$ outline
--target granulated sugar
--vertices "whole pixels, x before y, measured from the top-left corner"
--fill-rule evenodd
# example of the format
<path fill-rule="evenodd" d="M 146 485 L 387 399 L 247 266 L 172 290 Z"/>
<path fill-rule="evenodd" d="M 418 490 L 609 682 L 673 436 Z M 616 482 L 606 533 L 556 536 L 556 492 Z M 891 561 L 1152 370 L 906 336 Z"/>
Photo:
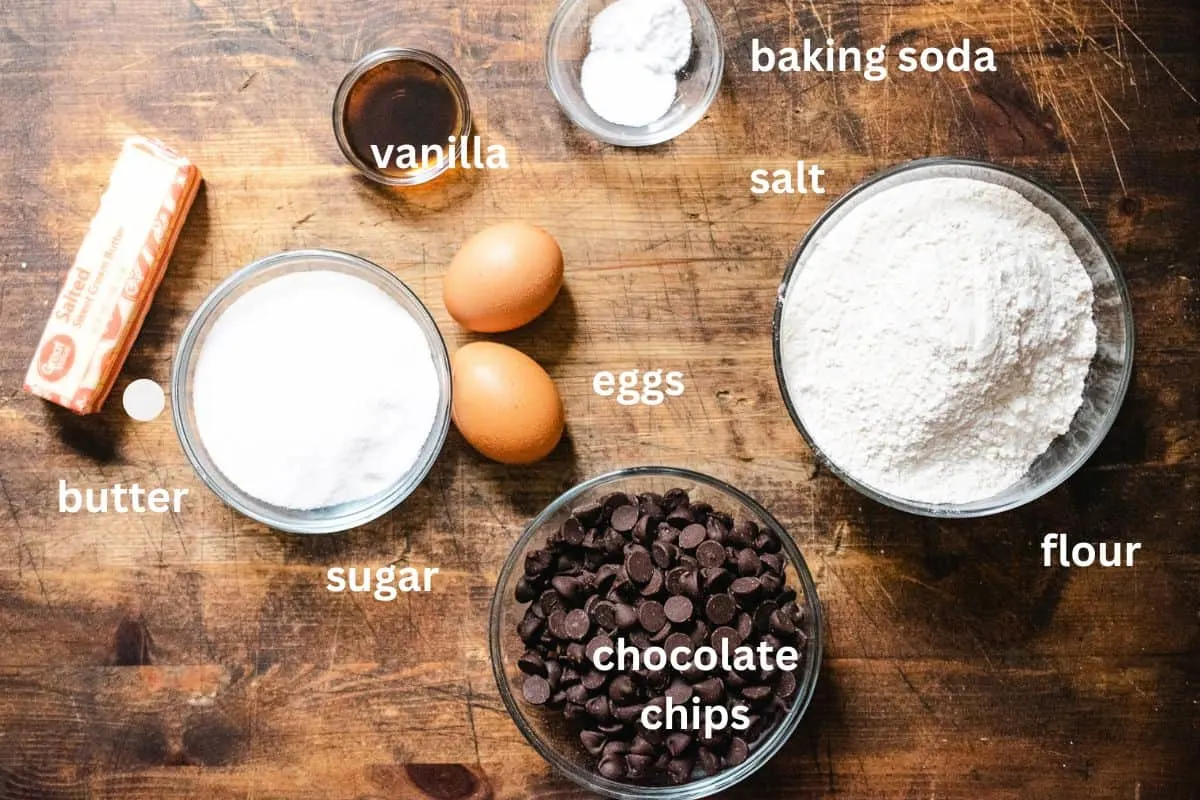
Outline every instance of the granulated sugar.
<path fill-rule="evenodd" d="M 1097 344 L 1091 280 L 1060 226 L 1018 193 L 996 184 L 964 178 L 933 178 L 903 184 L 871 196 L 829 229 L 796 273 L 787 294 L 781 324 L 781 352 L 787 392 L 817 447 L 854 478 L 884 493 L 925 503 L 964 503 L 989 497 L 1015 484 L 1058 435 L 1066 432 L 1082 401 L 1083 388 Z"/>
<path fill-rule="evenodd" d="M 380 289 L 363 279 L 332 270 L 290 273 L 254 287 L 231 304 L 214 323 L 202 346 L 194 376 L 194 410 L 201 441 L 219 470 L 242 490 L 264 502 L 291 509 L 316 509 L 364 499 L 385 489 L 412 469 L 435 422 L 440 400 L 438 377 L 427 338 L 409 312 Z"/>

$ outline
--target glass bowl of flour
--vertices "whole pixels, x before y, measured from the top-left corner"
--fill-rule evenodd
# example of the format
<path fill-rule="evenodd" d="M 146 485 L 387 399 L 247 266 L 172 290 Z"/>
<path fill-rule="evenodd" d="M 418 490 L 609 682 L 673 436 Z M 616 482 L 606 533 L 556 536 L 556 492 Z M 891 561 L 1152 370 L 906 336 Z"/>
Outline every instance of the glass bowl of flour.
<path fill-rule="evenodd" d="M 723 74 L 725 55 L 719 27 L 705 0 L 563 0 L 551 22 L 545 46 L 545 65 L 550 89 L 570 121 L 601 141 L 618 146 L 637 147 L 656 145 L 678 137 L 702 119 L 716 98 Z"/>
<path fill-rule="evenodd" d="M 220 284 L 202 303 L 183 332 L 172 370 L 173 417 L 183 449 L 198 475 L 223 501 L 245 515 L 279 530 L 308 534 L 340 532 L 370 522 L 403 502 L 428 474 L 446 439 L 451 409 L 451 377 L 446 345 L 427 309 L 399 278 L 362 258 L 326 249 L 279 253 L 249 264 Z"/>
<path fill-rule="evenodd" d="M 908 512 L 935 517 L 978 517 L 1012 509 L 1037 499 L 1067 480 L 1093 453 L 1114 423 L 1131 378 L 1134 332 L 1129 294 L 1116 262 L 1094 226 L 1045 185 L 1012 170 L 976 161 L 936 157 L 910 162 L 869 179 L 838 200 L 815 222 L 797 248 L 780 288 L 774 323 L 774 352 L 777 377 L 791 417 L 817 458 L 849 485 L 877 501 Z"/>

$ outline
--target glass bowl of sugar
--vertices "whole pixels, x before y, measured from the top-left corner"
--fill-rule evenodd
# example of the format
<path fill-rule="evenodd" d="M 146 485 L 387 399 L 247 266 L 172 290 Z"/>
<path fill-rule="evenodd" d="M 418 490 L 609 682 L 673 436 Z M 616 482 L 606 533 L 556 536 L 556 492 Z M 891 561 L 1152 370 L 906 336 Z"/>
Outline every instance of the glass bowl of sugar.
<path fill-rule="evenodd" d="M 597 139 L 617 146 L 638 147 L 660 144 L 681 135 L 702 119 L 716 98 L 722 79 L 725 56 L 721 33 L 711 9 L 700 0 L 564 0 L 551 22 L 545 46 L 545 64 L 550 90 L 569 119 Z"/>
<path fill-rule="evenodd" d="M 1013 509 L 1040 498 L 1067 480 L 1091 457 L 1113 425 L 1131 381 L 1135 330 L 1128 291 L 1115 258 L 1092 223 L 1043 182 L 1008 168 L 970 159 L 926 158 L 903 164 L 866 180 L 837 201 L 808 229 L 787 269 L 779 291 L 774 322 L 774 358 L 779 385 L 792 420 L 819 462 L 860 493 L 895 509 L 930 517 L 980 517 Z"/>
<path fill-rule="evenodd" d="M 373 521 L 403 502 L 428 474 L 444 443 L 450 422 L 451 380 L 447 347 L 432 317 L 414 293 L 395 275 L 359 257 L 328 250 L 303 250 L 274 254 L 248 265 L 225 280 L 203 301 L 184 330 L 174 361 L 171 384 L 174 424 L 183 448 L 195 471 L 214 493 L 234 509 L 273 528 L 293 533 L 320 534 L 342 531 Z"/>

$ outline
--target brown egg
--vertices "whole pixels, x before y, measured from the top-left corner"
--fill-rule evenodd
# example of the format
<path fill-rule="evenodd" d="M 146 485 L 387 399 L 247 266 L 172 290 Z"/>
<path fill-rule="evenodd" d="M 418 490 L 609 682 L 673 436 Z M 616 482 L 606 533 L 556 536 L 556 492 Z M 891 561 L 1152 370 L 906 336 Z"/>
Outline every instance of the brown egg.
<path fill-rule="evenodd" d="M 451 361 L 453 377 L 453 420 L 461 435 L 484 456 L 505 464 L 526 464 L 542 459 L 554 449 L 561 437 L 564 426 L 564 413 L 561 398 L 551 378 L 536 362 L 516 349 L 493 342 L 473 342 L 456 351 Z"/>
<path fill-rule="evenodd" d="M 444 277 L 444 300 L 447 310 L 463 327 L 475 332 L 498 332 L 511 330 L 529 323 L 549 307 L 560 290 L 563 280 L 563 257 L 560 247 L 552 236 L 540 228 L 522 223 L 505 223 L 484 229 L 468 240 L 453 258 Z"/>

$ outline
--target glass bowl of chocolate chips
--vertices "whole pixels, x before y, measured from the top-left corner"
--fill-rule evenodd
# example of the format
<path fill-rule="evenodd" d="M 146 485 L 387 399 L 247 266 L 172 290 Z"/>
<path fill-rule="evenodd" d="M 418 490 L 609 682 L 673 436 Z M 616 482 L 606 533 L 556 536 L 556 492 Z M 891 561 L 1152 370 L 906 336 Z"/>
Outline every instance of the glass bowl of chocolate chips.
<path fill-rule="evenodd" d="M 668 467 L 634 467 L 596 477 L 564 493 L 531 522 L 504 563 L 491 607 L 490 646 L 494 673 L 506 708 L 527 740 L 553 767 L 590 791 L 618 799 L 690 800 L 707 797 L 741 782 L 771 758 L 795 731 L 810 702 L 818 676 L 822 649 L 822 615 L 812 576 L 795 543 L 775 519 L 751 497 L 719 480 L 693 471 Z"/>

